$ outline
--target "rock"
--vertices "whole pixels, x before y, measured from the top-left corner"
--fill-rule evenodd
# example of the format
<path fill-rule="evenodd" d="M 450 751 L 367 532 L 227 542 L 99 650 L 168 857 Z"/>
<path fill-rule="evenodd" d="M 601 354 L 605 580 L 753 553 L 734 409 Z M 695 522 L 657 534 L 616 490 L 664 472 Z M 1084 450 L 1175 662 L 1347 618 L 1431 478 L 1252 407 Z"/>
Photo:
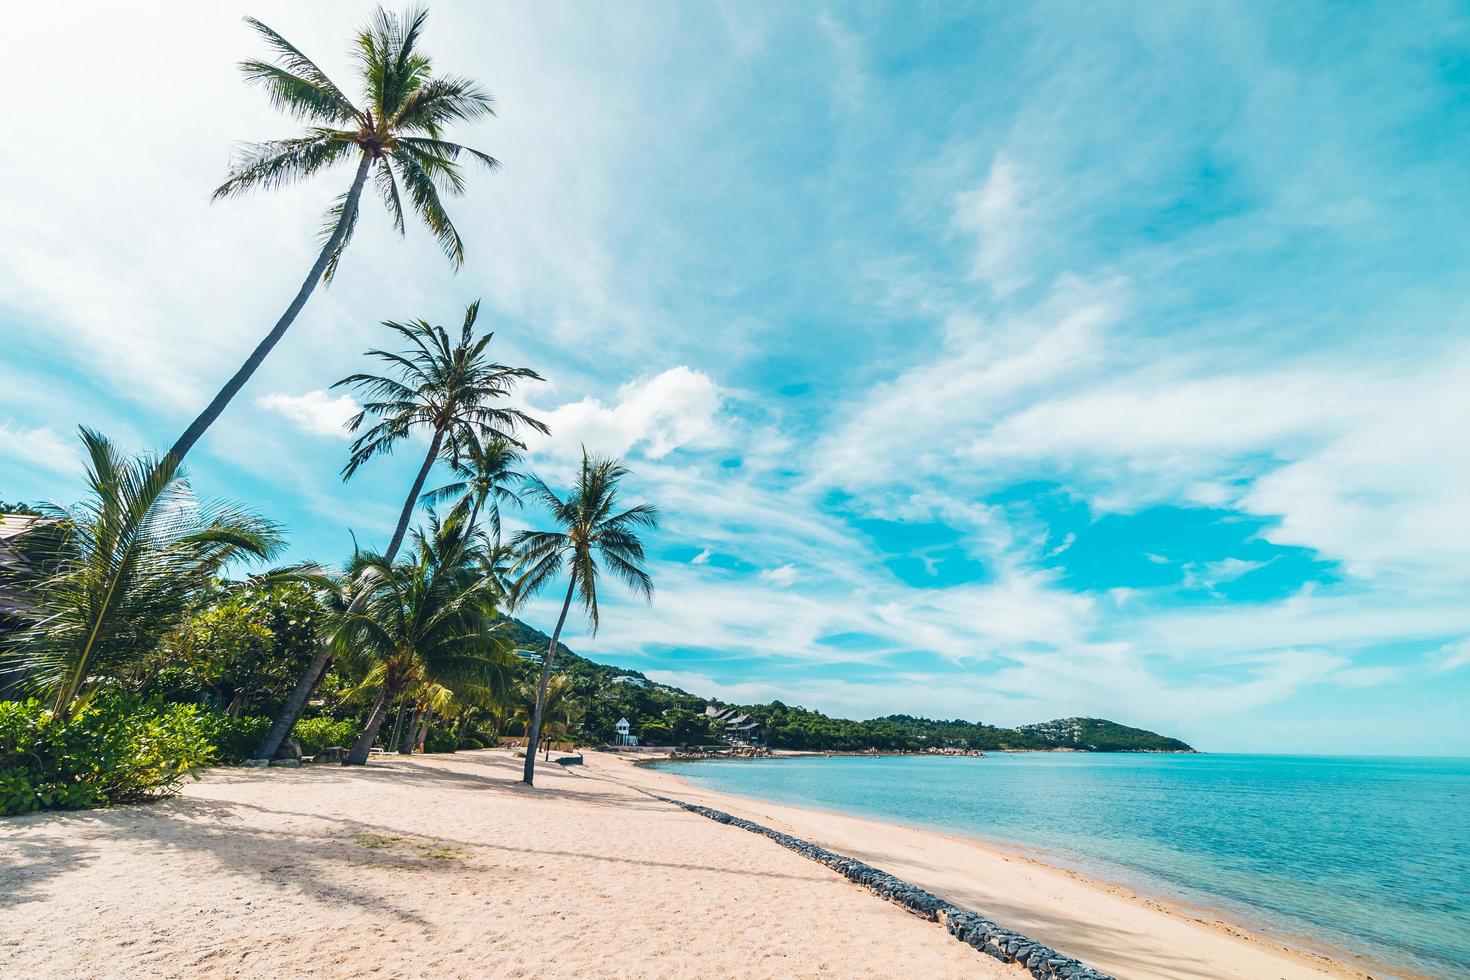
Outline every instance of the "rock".
<path fill-rule="evenodd" d="M 270 760 L 264 759 L 246 759 L 241 762 L 242 767 L 264 767 L 268 766 Z"/>
<path fill-rule="evenodd" d="M 268 763 L 272 767 L 288 767 L 292 768 L 301 766 L 301 759 L 278 758 Z"/>
<path fill-rule="evenodd" d="M 297 739 L 289 738 L 282 742 L 274 757 L 274 761 L 285 760 L 294 760 L 299 762 L 302 757 L 301 745 Z"/>
<path fill-rule="evenodd" d="M 348 754 L 349 750 L 344 747 L 329 747 L 320 749 L 310 760 L 315 764 L 341 764 Z"/>

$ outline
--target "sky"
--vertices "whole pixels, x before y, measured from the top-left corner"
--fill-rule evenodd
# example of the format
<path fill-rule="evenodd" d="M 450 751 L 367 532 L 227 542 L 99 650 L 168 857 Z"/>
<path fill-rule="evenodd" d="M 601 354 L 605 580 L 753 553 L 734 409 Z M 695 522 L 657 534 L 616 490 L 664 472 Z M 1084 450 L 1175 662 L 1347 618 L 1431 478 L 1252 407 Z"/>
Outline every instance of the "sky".
<path fill-rule="evenodd" d="M 340 269 L 188 461 L 195 489 L 260 509 L 288 527 L 291 557 L 340 562 L 356 541 L 385 543 L 425 447 L 414 443 L 342 480 L 353 401 L 331 383 L 366 366 L 362 351 L 390 340 L 380 320 L 422 318 L 453 327 L 476 298 L 497 359 L 541 373 L 515 402 L 552 426 L 526 465 L 553 485 L 571 479 L 582 446 L 627 460 L 627 499 L 657 503 L 664 523 L 647 541 L 658 592 L 650 608 L 608 586 L 598 635 L 574 619 L 565 638 L 574 650 L 714 698 L 793 703 L 852 718 L 900 712 L 1009 725 L 1087 714 L 1164 732 L 1211 751 L 1470 755 L 1470 14 L 1458 3 L 894 3 L 436 3 L 424 42 L 439 70 L 474 77 L 496 96 L 497 115 L 453 134 L 504 163 L 449 205 L 468 252 L 456 274 L 420 226 L 400 239 L 372 200 Z M 0 499 L 75 501 L 82 493 L 76 425 L 100 428 L 130 450 L 166 448 L 274 322 L 312 262 L 321 212 L 352 180 L 348 167 L 287 191 L 211 204 L 235 141 L 290 136 L 297 127 L 241 82 L 234 63 L 264 51 L 240 17 L 264 19 L 350 89 L 349 41 L 368 4 L 33 4 L 7 18 L 16 38 L 2 66 L 11 136 L 0 188 Z M 556 614 L 548 596 L 521 615 L 546 630 Z M 508 527 L 537 526 L 544 513 L 507 512 Z"/>

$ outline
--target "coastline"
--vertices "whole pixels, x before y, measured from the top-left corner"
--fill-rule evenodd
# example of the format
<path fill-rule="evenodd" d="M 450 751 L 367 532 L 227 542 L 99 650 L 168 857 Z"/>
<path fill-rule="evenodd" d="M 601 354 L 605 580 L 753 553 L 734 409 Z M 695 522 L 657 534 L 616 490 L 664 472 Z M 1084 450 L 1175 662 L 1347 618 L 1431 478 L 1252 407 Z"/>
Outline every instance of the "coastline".
<path fill-rule="evenodd" d="M 1121 977 L 1256 977 L 1426 980 L 1422 975 L 1394 968 L 1313 938 L 1280 931 L 1231 913 L 1106 877 L 1066 858 L 1013 843 L 867 815 L 858 815 L 712 791 L 656 766 L 665 758 L 623 759 L 609 767 L 609 776 L 621 769 L 633 775 L 629 783 L 763 823 L 865 861 L 1048 944 L 1095 967 Z M 1122 949 L 1112 949 L 1100 936 L 1099 919 L 1114 924 Z M 782 752 L 783 757 L 824 756 L 829 753 Z"/>

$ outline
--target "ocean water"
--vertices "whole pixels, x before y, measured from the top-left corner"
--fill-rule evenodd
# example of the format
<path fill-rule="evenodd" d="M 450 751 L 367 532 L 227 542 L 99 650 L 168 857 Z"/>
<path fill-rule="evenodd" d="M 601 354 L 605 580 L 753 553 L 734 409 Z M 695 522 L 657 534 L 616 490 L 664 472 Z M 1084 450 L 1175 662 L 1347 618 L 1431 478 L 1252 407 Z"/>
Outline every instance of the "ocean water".
<path fill-rule="evenodd" d="M 1392 969 L 1438 977 L 1470 977 L 1470 760 L 1236 755 L 1110 755 L 1033 753 L 962 757 L 823 757 L 671 763 L 660 767 L 711 790 L 919 825 L 1021 846 L 1053 861 L 1222 912 L 1260 928 L 1356 952 Z"/>

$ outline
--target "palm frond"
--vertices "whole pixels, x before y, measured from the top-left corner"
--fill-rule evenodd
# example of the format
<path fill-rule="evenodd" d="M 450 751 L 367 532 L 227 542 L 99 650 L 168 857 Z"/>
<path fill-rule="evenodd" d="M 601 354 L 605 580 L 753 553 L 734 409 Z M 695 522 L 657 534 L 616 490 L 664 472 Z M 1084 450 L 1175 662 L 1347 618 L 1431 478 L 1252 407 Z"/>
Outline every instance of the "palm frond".
<path fill-rule="evenodd" d="M 215 199 L 237 196 L 256 189 L 272 190 L 301 181 L 346 157 L 354 148 L 351 134 L 327 129 L 319 129 L 304 137 L 239 145 L 226 179 L 212 194 Z"/>

